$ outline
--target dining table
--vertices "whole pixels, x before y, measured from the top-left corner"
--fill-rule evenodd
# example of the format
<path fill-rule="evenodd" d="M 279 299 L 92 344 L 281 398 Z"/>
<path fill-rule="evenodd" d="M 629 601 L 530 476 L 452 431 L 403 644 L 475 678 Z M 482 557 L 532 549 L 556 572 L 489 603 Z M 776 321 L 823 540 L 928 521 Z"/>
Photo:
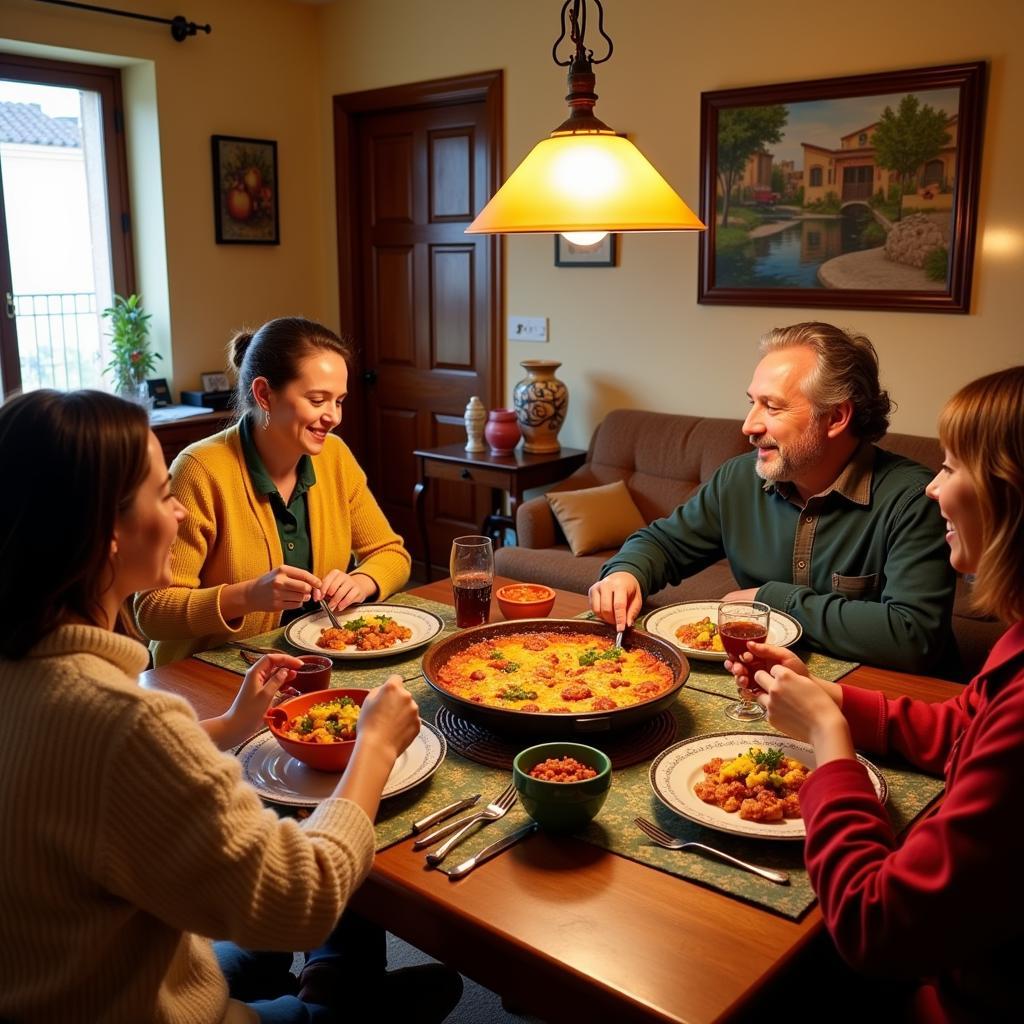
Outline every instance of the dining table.
<path fill-rule="evenodd" d="M 411 834 L 378 851 L 369 875 L 352 900 L 353 909 L 415 946 L 500 994 L 506 1005 L 549 1021 L 668 1022 L 740 1021 L 760 1014 L 776 991 L 789 991 L 786 976 L 798 976 L 802 960 L 828 939 L 816 903 L 795 919 L 566 835 L 537 832 L 457 882 L 426 866 L 422 850 L 413 850 Z M 230 705 L 239 684 L 239 675 L 194 657 L 144 672 L 142 686 L 183 695 L 202 717 L 220 714 Z M 939 702 L 955 695 L 961 687 L 938 679 L 859 664 L 842 681 L 887 694 Z M 588 611 L 587 596 L 558 590 L 551 617 L 572 618 Z M 409 589 L 411 596 L 445 605 L 452 604 L 451 581 L 446 579 Z M 496 576 L 495 587 L 514 581 Z M 495 603 L 491 622 L 501 619 Z M 448 759 L 461 757 L 449 748 Z"/>

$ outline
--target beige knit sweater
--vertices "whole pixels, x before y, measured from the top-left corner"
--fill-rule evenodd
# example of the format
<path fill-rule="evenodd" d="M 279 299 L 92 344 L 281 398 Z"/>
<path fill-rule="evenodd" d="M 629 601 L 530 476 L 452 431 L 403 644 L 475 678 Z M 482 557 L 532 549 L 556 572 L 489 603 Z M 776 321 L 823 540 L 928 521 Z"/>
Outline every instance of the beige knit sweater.
<path fill-rule="evenodd" d="M 207 937 L 229 939 L 251 949 L 309 949 L 324 940 L 372 863 L 373 827 L 359 806 L 341 799 L 327 799 L 302 825 L 264 808 L 254 790 L 242 780 L 239 762 L 215 749 L 184 699 L 138 687 L 137 675 L 148 663 L 145 648 L 130 639 L 90 626 L 61 626 L 19 661 L 0 660 L 0 1018 L 19 1021 L 170 1022 L 189 1024 L 245 1019 L 249 1011 L 230 1000 Z"/>
<path fill-rule="evenodd" d="M 283 552 L 269 497 L 254 491 L 236 426 L 182 450 L 171 467 L 173 491 L 189 512 L 172 547 L 172 585 L 138 595 L 134 608 L 142 632 L 152 641 L 157 666 L 224 643 L 268 631 L 280 625 L 280 612 L 254 612 L 228 623 L 221 614 L 218 596 L 223 585 L 256 578 L 283 564 Z M 365 475 L 344 441 L 331 433 L 321 453 L 312 457 L 317 483 L 307 492 L 314 575 L 322 576 L 334 568 L 346 570 L 354 553 L 359 572 L 374 578 L 382 600 L 401 588 L 408 579 L 412 560 L 368 489 Z"/>

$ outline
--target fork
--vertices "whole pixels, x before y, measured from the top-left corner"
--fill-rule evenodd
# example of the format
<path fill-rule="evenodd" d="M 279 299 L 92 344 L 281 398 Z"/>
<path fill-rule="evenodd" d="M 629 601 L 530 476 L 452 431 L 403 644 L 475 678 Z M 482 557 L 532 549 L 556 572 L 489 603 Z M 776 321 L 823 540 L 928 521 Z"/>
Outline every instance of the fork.
<path fill-rule="evenodd" d="M 638 828 L 657 844 L 667 849 L 676 850 L 694 849 L 706 853 L 742 869 L 749 871 L 777 884 L 788 885 L 791 879 L 787 873 L 749 863 L 717 849 L 698 842 L 680 840 L 665 832 L 651 822 L 641 817 L 635 817 L 634 822 Z"/>
<path fill-rule="evenodd" d="M 427 864 L 433 867 L 441 863 L 452 849 L 478 824 L 485 823 L 496 820 L 504 816 L 517 800 L 517 795 L 513 784 L 509 784 L 494 802 L 487 805 L 484 809 L 469 817 L 460 829 L 448 838 L 437 850 L 427 854 L 426 859 Z"/>
<path fill-rule="evenodd" d="M 333 610 L 330 607 L 325 599 L 321 599 L 319 603 L 328 616 L 333 628 L 337 629 L 341 629 L 341 624 Z"/>

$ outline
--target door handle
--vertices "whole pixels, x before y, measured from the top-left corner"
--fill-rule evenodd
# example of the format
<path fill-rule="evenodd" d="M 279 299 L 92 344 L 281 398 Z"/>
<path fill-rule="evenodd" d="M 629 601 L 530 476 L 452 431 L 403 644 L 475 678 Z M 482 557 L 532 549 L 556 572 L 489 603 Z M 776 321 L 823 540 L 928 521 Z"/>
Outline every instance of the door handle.
<path fill-rule="evenodd" d="M 377 371 L 373 369 L 369 369 L 363 372 L 362 377 L 365 384 L 372 385 L 376 384 L 378 377 Z"/>
<path fill-rule="evenodd" d="M 5 309 L 7 317 L 12 320 L 16 318 L 16 310 L 14 298 L 11 292 L 5 292 Z"/>

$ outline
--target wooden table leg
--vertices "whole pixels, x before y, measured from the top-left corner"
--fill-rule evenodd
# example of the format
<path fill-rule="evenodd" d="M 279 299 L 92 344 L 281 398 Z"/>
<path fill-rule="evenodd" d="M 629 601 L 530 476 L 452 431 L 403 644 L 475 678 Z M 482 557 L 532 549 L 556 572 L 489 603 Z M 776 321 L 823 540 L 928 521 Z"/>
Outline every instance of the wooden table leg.
<path fill-rule="evenodd" d="M 421 460 L 421 474 L 420 479 L 414 487 L 413 506 L 419 530 L 424 561 L 424 566 L 426 582 L 432 582 L 433 578 L 429 539 L 429 534 L 426 517 L 426 492 L 429 479 L 423 474 L 423 466 Z"/>

